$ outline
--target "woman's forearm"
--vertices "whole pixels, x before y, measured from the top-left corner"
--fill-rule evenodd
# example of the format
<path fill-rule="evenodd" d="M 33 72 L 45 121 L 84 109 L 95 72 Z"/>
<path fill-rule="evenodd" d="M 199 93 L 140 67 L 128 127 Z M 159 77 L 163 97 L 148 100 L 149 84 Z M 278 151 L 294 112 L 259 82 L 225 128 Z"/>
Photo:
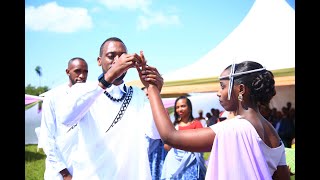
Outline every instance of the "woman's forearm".
<path fill-rule="evenodd" d="M 173 125 L 167 112 L 163 104 L 160 94 L 159 90 L 156 86 L 152 85 L 151 84 L 148 88 L 148 92 L 149 100 L 150 102 L 154 120 L 162 140 L 163 140 L 164 143 L 168 142 L 168 141 L 172 135 L 170 135 L 176 131 L 176 130 Z"/>

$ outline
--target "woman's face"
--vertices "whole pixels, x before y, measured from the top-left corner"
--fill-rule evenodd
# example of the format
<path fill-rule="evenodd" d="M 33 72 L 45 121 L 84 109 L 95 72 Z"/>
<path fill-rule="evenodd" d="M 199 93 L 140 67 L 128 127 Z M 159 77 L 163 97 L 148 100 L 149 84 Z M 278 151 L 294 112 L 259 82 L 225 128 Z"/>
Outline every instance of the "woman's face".
<path fill-rule="evenodd" d="M 179 99 L 176 104 L 175 109 L 176 109 L 176 113 L 182 118 L 189 117 L 189 115 L 190 111 L 188 106 L 187 101 L 186 99 Z"/>
<path fill-rule="evenodd" d="M 233 111 L 235 110 L 238 102 L 233 100 L 237 97 L 236 96 L 234 92 L 232 92 L 230 100 L 228 100 L 228 94 L 229 84 L 229 80 L 228 78 L 226 79 L 220 80 L 220 87 L 217 93 L 218 98 L 219 96 L 219 101 L 221 105 L 225 110 L 229 111 Z M 225 76 L 229 75 L 230 71 L 228 68 L 227 70 L 223 71 L 220 76 Z"/>

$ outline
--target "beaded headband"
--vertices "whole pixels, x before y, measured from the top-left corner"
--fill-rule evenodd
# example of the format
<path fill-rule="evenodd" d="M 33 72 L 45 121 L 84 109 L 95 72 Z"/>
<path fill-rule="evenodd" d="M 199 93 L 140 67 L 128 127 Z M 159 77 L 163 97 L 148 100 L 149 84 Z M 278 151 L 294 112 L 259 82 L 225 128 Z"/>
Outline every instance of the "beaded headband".
<path fill-rule="evenodd" d="M 228 100 L 230 100 L 232 89 L 233 85 L 234 77 L 239 76 L 245 74 L 247 74 L 260 71 L 266 70 L 266 68 L 265 67 L 257 69 L 247 71 L 236 73 L 234 73 L 235 69 L 235 65 L 237 64 L 233 63 L 231 67 L 231 70 L 229 75 L 224 76 L 220 76 L 219 79 L 220 80 L 228 79 L 230 80 L 229 83 L 228 96 Z"/>

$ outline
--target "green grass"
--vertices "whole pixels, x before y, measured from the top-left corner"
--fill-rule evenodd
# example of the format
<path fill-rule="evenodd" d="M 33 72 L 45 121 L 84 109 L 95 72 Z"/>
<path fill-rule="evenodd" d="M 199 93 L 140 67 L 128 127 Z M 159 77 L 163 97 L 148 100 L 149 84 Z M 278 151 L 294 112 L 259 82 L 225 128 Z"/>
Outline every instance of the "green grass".
<path fill-rule="evenodd" d="M 37 149 L 37 145 L 26 145 L 25 148 L 25 179 L 28 180 L 43 180 L 43 177 L 45 169 L 45 160 L 46 156 L 41 148 L 38 152 Z M 210 153 L 211 152 L 206 152 L 203 154 L 205 160 L 208 160 Z"/>
<path fill-rule="evenodd" d="M 45 179 L 43 177 L 45 169 L 45 162 L 46 156 L 42 149 L 39 149 L 39 151 L 37 151 L 37 145 L 25 145 L 25 179 L 28 180 L 41 180 Z M 205 152 L 204 155 L 204 159 L 207 161 L 210 154 L 210 152 Z"/>
<path fill-rule="evenodd" d="M 204 152 L 203 155 L 204 159 L 207 160 L 208 160 L 209 157 L 211 152 Z"/>
<path fill-rule="evenodd" d="M 37 149 L 37 145 L 25 145 L 25 179 L 28 180 L 41 180 L 45 179 L 43 177 L 45 169 L 45 160 L 46 156 L 41 148 L 38 152 Z"/>

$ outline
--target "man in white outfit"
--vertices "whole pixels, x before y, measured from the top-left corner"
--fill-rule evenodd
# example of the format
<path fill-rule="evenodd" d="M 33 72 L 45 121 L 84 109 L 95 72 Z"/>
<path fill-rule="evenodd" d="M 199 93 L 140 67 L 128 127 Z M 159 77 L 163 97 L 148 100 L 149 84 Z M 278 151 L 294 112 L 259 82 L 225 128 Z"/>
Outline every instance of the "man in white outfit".
<path fill-rule="evenodd" d="M 148 146 L 145 135 L 153 139 L 161 139 L 154 123 L 148 98 L 140 88 L 126 85 L 123 80 L 128 69 L 133 68 L 139 68 L 144 61 L 144 57 L 141 51 L 140 56 L 135 53 L 128 55 L 126 45 L 119 38 L 113 37 L 104 41 L 100 48 L 100 53 L 97 59 L 98 65 L 102 67 L 103 72 L 95 82 L 79 83 L 70 88 L 70 92 L 62 105 L 57 112 L 59 121 L 69 127 L 73 127 L 76 123 L 79 129 L 77 150 L 73 152 L 73 180 L 120 180 L 124 179 L 129 180 L 151 180 L 151 176 L 148 155 Z M 147 77 L 153 79 L 157 86 L 161 89 L 163 85 L 163 80 L 157 69 L 147 65 L 145 71 L 150 71 L 151 76 Z M 145 80 L 140 77 L 142 83 L 146 84 Z"/>
<path fill-rule="evenodd" d="M 43 148 L 46 155 L 46 167 L 44 175 L 44 179 L 47 180 L 72 179 L 72 166 L 70 158 L 72 154 L 73 149 L 76 148 L 77 142 L 77 127 L 68 127 L 56 121 L 56 107 L 63 103 L 64 103 L 64 97 L 69 91 L 71 86 L 77 83 L 82 83 L 86 82 L 88 73 L 88 66 L 85 60 L 79 57 L 76 57 L 69 60 L 68 64 L 68 68 L 66 69 L 66 73 L 69 77 L 69 82 L 61 85 L 47 92 L 43 102 L 42 109 L 42 115 L 40 129 L 39 139 L 38 144 L 38 148 Z"/>

